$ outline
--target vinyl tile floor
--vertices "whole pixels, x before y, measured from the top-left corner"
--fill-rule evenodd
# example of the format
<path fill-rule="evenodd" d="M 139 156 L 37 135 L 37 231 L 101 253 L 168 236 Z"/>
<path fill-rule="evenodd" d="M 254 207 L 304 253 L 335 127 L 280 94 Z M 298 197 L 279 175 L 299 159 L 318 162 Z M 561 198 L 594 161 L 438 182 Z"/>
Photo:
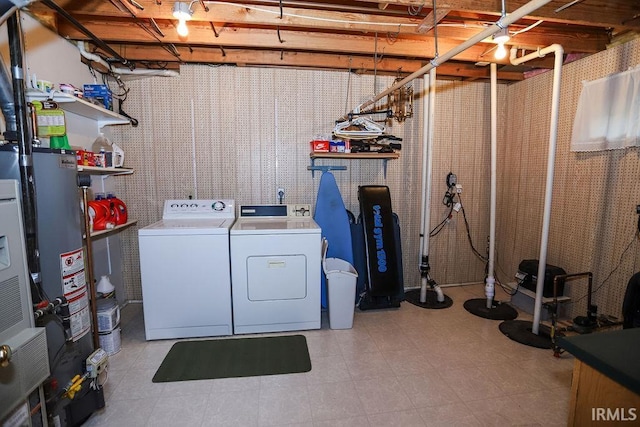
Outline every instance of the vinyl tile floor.
<path fill-rule="evenodd" d="M 573 364 L 573 357 L 566 352 L 558 359 L 550 351 L 526 346 L 508 339 L 498 328 L 500 322 L 475 316 L 465 310 L 463 304 L 468 299 L 485 297 L 482 284 L 442 288 L 454 302 L 450 308 L 437 310 L 421 308 L 404 301 L 399 309 L 356 311 L 352 330 L 330 330 L 324 311 L 322 328 L 318 330 L 289 332 L 305 334 L 312 363 L 311 372 L 298 374 L 162 383 L 153 383 L 152 378 L 163 359 L 176 340 L 145 341 L 142 304 L 130 303 L 122 309 L 120 352 L 111 356 L 105 384 L 106 407 L 95 413 L 85 422 L 84 426 L 338 426 L 566 426 Z M 508 301 L 509 297 L 497 287 L 497 300 Z M 531 316 L 521 313 L 517 319 L 530 320 Z"/>

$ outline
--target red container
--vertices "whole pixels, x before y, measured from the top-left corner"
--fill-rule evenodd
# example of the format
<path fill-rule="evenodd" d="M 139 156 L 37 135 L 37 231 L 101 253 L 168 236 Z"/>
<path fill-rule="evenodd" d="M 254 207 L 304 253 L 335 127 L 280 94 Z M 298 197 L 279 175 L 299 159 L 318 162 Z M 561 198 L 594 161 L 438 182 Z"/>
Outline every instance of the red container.
<path fill-rule="evenodd" d="M 115 217 L 115 221 L 116 225 L 121 225 L 126 223 L 128 216 L 126 204 L 121 200 L 117 198 L 112 194 L 107 194 L 107 201 L 113 204 L 111 205 L 114 211 Z"/>
<path fill-rule="evenodd" d="M 88 202 L 89 213 L 93 219 L 93 230 L 97 231 L 114 228 L 116 225 L 116 215 L 115 204 L 111 201 L 99 198 Z"/>
<path fill-rule="evenodd" d="M 114 213 L 108 206 L 104 204 L 102 200 L 92 200 L 86 203 L 89 205 L 89 214 L 93 219 L 93 231 L 105 230 L 116 226 L 115 217 Z"/>
<path fill-rule="evenodd" d="M 94 166 L 96 165 L 95 160 L 95 155 L 93 152 L 82 150 L 78 150 L 76 153 L 77 163 L 78 165 L 85 166 Z"/>
<path fill-rule="evenodd" d="M 314 140 L 310 142 L 311 146 L 311 151 L 314 152 L 329 152 L 330 146 L 330 142 L 327 140 Z"/>

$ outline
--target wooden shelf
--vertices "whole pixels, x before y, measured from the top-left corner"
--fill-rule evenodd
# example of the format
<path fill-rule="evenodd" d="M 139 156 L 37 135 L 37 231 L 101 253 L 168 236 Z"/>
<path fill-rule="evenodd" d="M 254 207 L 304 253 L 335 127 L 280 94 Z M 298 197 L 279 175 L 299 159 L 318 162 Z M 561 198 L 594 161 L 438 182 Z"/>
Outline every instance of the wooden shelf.
<path fill-rule="evenodd" d="M 78 165 L 77 168 L 78 172 L 85 172 L 90 174 L 103 175 L 129 175 L 134 173 L 134 170 L 130 168 L 101 167 Z"/>
<path fill-rule="evenodd" d="M 110 235 L 118 233 L 131 226 L 137 224 L 138 220 L 131 220 L 126 223 L 116 226 L 115 228 L 97 231 L 92 232 L 90 236 L 92 240 L 95 239 L 109 236 Z"/>
<path fill-rule="evenodd" d="M 386 159 L 386 160 L 399 158 L 399 153 L 386 153 L 364 152 L 353 153 L 321 152 L 314 152 L 309 154 L 312 159 L 324 158 L 331 159 Z"/>
<path fill-rule="evenodd" d="M 65 111 L 79 115 L 97 121 L 100 128 L 107 125 L 118 125 L 131 124 L 129 119 L 117 113 L 72 95 L 56 91 L 51 93 L 46 93 L 33 90 L 27 90 L 26 97 L 29 102 L 34 100 L 41 101 L 51 100 L 59 104 L 59 107 Z"/>

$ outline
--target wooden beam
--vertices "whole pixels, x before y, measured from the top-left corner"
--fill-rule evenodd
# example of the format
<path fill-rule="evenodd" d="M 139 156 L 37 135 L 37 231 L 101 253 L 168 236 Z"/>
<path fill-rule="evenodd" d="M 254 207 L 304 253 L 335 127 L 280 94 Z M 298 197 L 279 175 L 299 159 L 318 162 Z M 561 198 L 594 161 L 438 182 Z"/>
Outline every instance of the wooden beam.
<path fill-rule="evenodd" d="M 567 4 L 571 0 L 553 0 L 533 13 L 527 18 L 536 20 L 541 19 L 547 22 L 593 26 L 605 28 L 617 28 L 636 29 L 640 28 L 640 20 L 630 19 L 640 13 L 640 2 L 633 0 L 591 0 L 582 2 L 556 13 L 556 10 Z M 358 15 L 371 16 L 366 11 L 365 4 L 412 6 L 424 6 L 425 0 L 355 0 L 363 6 L 363 12 L 329 12 L 300 6 L 300 4 L 283 2 L 285 12 L 322 17 L 324 13 L 343 19 L 350 20 L 359 20 Z M 447 0 L 437 6 L 457 11 L 499 17 L 501 13 L 500 2 L 496 0 Z M 104 16 L 126 16 L 122 11 L 118 11 L 110 2 L 97 1 L 57 0 L 58 5 L 73 14 L 82 14 L 95 13 Z M 173 2 L 163 2 L 159 3 L 154 0 L 137 0 L 145 9 L 136 13 L 140 18 L 173 19 L 171 13 Z M 212 13 L 221 13 L 220 18 L 225 17 L 228 10 L 235 9 L 237 15 L 239 8 L 228 5 L 209 4 Z M 202 8 L 197 3 L 194 7 L 194 19 L 223 21 L 225 19 L 206 17 Z M 529 0 L 509 0 L 506 4 L 508 13 L 526 4 Z M 29 10 L 43 10 L 49 9 L 38 1 L 28 6 Z M 260 9 L 270 10 L 275 7 L 259 5 Z M 255 15 L 260 19 L 264 14 L 257 12 L 246 15 Z M 288 17 L 294 22 L 299 22 L 295 17 Z M 329 8 L 331 4 L 326 4 L 325 9 Z M 309 26 L 306 22 L 303 26 Z"/>
<path fill-rule="evenodd" d="M 401 74 L 405 75 L 416 71 L 425 65 L 425 61 L 388 58 L 375 63 L 371 57 L 316 53 L 261 51 L 242 49 L 224 49 L 224 55 L 219 48 L 192 47 L 177 47 L 181 61 L 185 63 L 202 63 L 280 66 L 284 65 L 303 68 L 334 69 L 364 73 L 371 73 L 375 70 L 380 73 L 395 75 Z M 169 62 L 176 61 L 175 57 L 160 47 L 121 45 L 111 45 L 117 52 L 133 61 Z M 452 76 L 464 78 L 489 78 L 489 67 L 477 67 L 471 64 L 448 62 L 438 66 L 438 74 L 444 76 Z M 516 72 L 499 72 L 498 78 L 507 81 L 518 81 L 523 79 L 522 73 Z"/>
<path fill-rule="evenodd" d="M 272 26 L 306 28 L 322 30 L 376 32 L 382 33 L 391 32 L 414 33 L 421 20 L 421 17 L 378 15 L 363 13 L 351 13 L 289 7 L 285 8 L 282 20 L 279 7 L 248 5 L 241 6 L 215 3 L 208 6 L 210 10 L 206 12 L 196 4 L 192 7 L 194 11 L 191 21 L 211 21 L 242 25 Z M 125 18 L 131 16 L 115 8 L 108 3 L 100 3 L 90 7 L 84 4 L 80 8 L 75 2 L 72 9 L 68 11 L 78 18 L 85 17 L 99 17 L 103 19 L 112 19 Z M 172 3 L 165 3 L 160 7 L 151 2 L 145 1 L 145 10 L 138 10 L 136 14 L 139 19 L 153 19 L 175 20 L 172 13 Z M 41 6 L 32 9 L 36 11 L 41 10 Z"/>
<path fill-rule="evenodd" d="M 337 31 L 360 32 L 364 34 L 399 35 L 415 35 L 421 24 L 416 17 L 401 18 L 384 16 L 294 9 L 293 14 L 306 14 L 314 19 L 306 19 L 285 15 L 283 19 L 279 20 L 279 9 L 260 6 L 260 10 L 249 9 L 226 5 L 211 4 L 209 14 L 198 8 L 188 26 L 196 25 L 200 22 L 214 22 L 241 27 L 254 26 L 296 30 L 303 28 L 309 31 L 332 32 Z M 596 52 L 604 49 L 609 41 L 608 32 L 604 29 L 588 29 L 572 32 L 567 30 L 566 26 L 551 26 L 544 24 L 517 36 L 517 46 L 525 48 L 534 48 L 547 46 L 554 43 L 561 44 L 567 52 Z M 449 19 L 446 26 L 438 26 L 438 35 L 440 39 L 447 39 L 465 41 L 487 27 L 489 23 L 476 21 L 462 21 L 458 19 Z M 111 19 L 124 22 L 133 22 L 125 17 L 109 3 L 104 3 L 82 15 L 76 15 L 76 18 L 88 24 L 100 20 L 105 20 L 107 10 L 111 11 Z M 138 17 L 145 20 L 151 19 L 175 22 L 169 9 L 156 11 L 158 7 L 150 3 L 144 10 L 139 12 Z M 528 23 L 510 26 L 512 33 L 524 29 Z M 436 9 L 436 14 L 443 16 L 447 9 Z M 423 20 L 423 24 L 433 24 L 433 19 Z"/>
<path fill-rule="evenodd" d="M 133 4 L 130 0 L 110 0 L 111 3 L 117 8 L 128 12 L 132 16 L 137 17 L 140 11 L 144 9 L 144 6 L 140 5 L 137 1 L 133 0 Z M 136 7 L 137 4 L 140 7 Z M 140 9 L 141 6 L 143 9 Z"/>
<path fill-rule="evenodd" d="M 416 30 L 417 33 L 422 34 L 426 33 L 432 29 L 433 29 L 435 24 L 439 23 L 451 10 L 446 8 L 436 8 L 431 11 L 423 20 L 419 25 Z"/>
<path fill-rule="evenodd" d="M 57 21 L 57 14 L 50 10 L 43 10 L 36 13 L 32 13 L 32 16 L 37 20 L 44 26 L 49 29 L 57 33 L 58 32 Z"/>
<path fill-rule="evenodd" d="M 191 46 L 208 45 L 227 47 L 243 47 L 257 49 L 294 50 L 334 52 L 345 54 L 359 54 L 373 56 L 376 48 L 376 40 L 373 36 L 291 31 L 280 31 L 280 40 L 275 30 L 235 28 L 227 28 L 215 38 L 209 27 L 189 22 L 189 35 L 187 39 L 181 39 L 174 28 L 169 27 L 163 28 L 165 35 L 162 42 L 176 44 L 187 44 Z M 419 39 L 398 38 L 392 41 L 382 37 L 377 39 L 377 54 L 383 56 L 394 56 L 432 59 L 435 54 L 434 38 L 427 36 L 423 36 Z M 95 35 L 108 43 L 152 43 L 156 41 L 149 34 L 138 27 L 125 23 L 91 21 L 84 24 Z M 480 61 L 488 48 L 480 44 L 471 47 L 453 58 L 454 60 L 475 62 Z M 60 22 L 60 33 L 73 40 L 87 40 L 86 36 L 70 24 Z M 446 52 L 458 46 L 459 42 L 445 39 L 439 41 L 439 52 Z M 506 64 L 509 60 L 505 59 L 498 62 Z"/>
<path fill-rule="evenodd" d="M 164 35 L 163 42 L 177 44 L 229 46 L 245 46 L 249 48 L 256 48 L 292 50 L 296 49 L 374 55 L 375 37 L 365 35 L 309 32 L 280 30 L 280 38 L 285 43 L 280 43 L 275 30 L 227 27 L 224 31 L 218 32 L 219 37 L 215 37 L 210 28 L 210 23 L 188 22 L 190 33 L 187 39 L 183 39 L 178 36 L 174 26 L 170 23 L 158 24 Z M 383 37 L 378 37 L 378 54 L 396 56 L 405 56 L 423 58 L 432 58 L 435 54 L 435 39 L 429 35 L 424 36 L 400 37 L 393 40 Z M 139 27 L 127 22 L 84 21 L 90 31 L 107 42 L 117 42 L 152 43 L 157 41 Z M 580 42 L 580 37 L 562 37 L 562 33 L 552 33 L 545 37 L 539 37 L 535 34 L 523 33 L 513 38 L 509 45 L 533 49 L 550 44 L 555 41 L 563 44 L 568 52 L 594 52 L 605 47 L 608 40 L 602 35 L 589 45 L 581 44 L 577 50 L 571 41 Z M 462 41 L 474 36 L 479 30 L 463 29 L 463 35 L 460 39 L 441 36 L 438 42 L 439 52 L 445 52 L 457 46 Z M 482 60 L 488 45 L 479 44 L 458 55 L 455 59 L 474 62 Z M 86 36 L 67 22 L 60 22 L 59 27 L 60 34 L 71 39 L 85 40 Z"/>
<path fill-rule="evenodd" d="M 577 4 L 559 12 L 555 12 L 571 0 L 553 0 L 527 17 L 533 19 L 540 19 L 550 22 L 585 25 L 603 27 L 638 28 L 640 23 L 626 20 L 640 12 L 640 2 L 632 0 L 591 0 Z M 496 0 L 448 0 L 439 6 L 456 10 L 479 13 L 497 16 L 501 15 L 500 2 Z M 376 3 L 386 2 L 391 5 L 416 6 L 423 4 L 425 0 L 356 0 L 357 2 Z M 528 3 L 528 0 L 509 0 L 506 4 L 509 13 Z"/>

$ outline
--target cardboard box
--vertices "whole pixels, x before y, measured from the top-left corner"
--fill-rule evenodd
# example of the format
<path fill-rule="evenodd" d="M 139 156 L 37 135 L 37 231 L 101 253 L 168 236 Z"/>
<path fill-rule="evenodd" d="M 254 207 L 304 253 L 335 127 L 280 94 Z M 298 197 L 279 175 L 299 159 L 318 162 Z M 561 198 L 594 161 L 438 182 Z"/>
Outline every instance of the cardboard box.
<path fill-rule="evenodd" d="M 313 140 L 310 142 L 311 146 L 311 151 L 314 152 L 329 152 L 330 148 L 330 142 L 327 140 Z"/>
<path fill-rule="evenodd" d="M 83 89 L 85 96 L 97 96 L 112 95 L 107 85 L 95 84 L 84 84 Z"/>
<path fill-rule="evenodd" d="M 330 152 L 343 153 L 345 152 L 345 141 L 341 140 L 333 140 L 331 141 L 330 142 Z"/>
<path fill-rule="evenodd" d="M 113 110 L 112 95 L 109 89 L 106 85 L 88 84 L 83 85 L 84 98 L 89 101 L 94 100 L 98 101 L 100 105 L 109 110 Z"/>

